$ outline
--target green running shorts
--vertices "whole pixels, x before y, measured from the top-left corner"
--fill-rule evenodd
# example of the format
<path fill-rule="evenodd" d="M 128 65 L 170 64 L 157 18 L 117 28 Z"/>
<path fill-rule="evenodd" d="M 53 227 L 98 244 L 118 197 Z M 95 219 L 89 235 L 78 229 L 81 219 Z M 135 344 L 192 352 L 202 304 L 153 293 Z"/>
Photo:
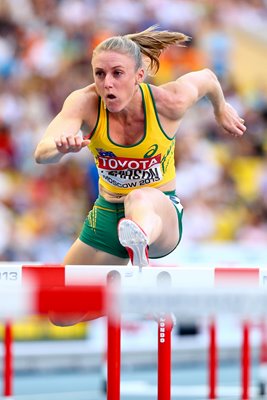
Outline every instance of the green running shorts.
<path fill-rule="evenodd" d="M 118 237 L 117 226 L 120 219 L 125 217 L 124 210 L 124 203 L 112 203 L 107 201 L 101 196 L 99 196 L 84 222 L 79 238 L 84 243 L 104 252 L 123 258 L 129 258 L 127 250 L 120 243 Z M 176 248 L 180 241 L 182 236 L 182 224 L 183 208 L 178 197 L 176 195 L 174 190 L 170 192 L 163 192 L 169 197 L 176 209 L 178 220 L 180 236 Z M 155 258 L 161 258 L 160 256 Z"/>

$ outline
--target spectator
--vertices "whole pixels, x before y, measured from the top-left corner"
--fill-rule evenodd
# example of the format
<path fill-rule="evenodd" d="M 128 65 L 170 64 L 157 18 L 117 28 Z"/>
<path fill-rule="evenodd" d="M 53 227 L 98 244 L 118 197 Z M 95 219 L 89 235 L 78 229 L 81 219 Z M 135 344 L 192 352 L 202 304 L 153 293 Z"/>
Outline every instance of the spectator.
<path fill-rule="evenodd" d="M 184 194 L 182 200 L 185 210 L 185 222 L 188 215 L 196 215 L 196 223 L 199 217 L 198 213 L 190 212 L 197 209 L 191 196 L 199 196 L 199 203 L 205 210 L 213 206 L 209 231 L 194 238 L 194 230 L 187 231 L 191 240 L 214 240 L 224 237 L 241 240 L 243 230 L 256 226 L 249 216 L 251 212 L 246 196 L 248 187 L 243 165 L 251 165 L 252 175 L 258 178 L 253 181 L 253 203 L 266 202 L 266 185 L 264 177 L 266 152 L 266 127 L 267 91 L 263 84 L 266 72 L 266 53 L 262 52 L 262 61 L 263 79 L 258 75 L 249 87 L 243 77 L 247 66 L 242 63 L 242 75 L 235 74 L 232 53 L 236 44 L 234 32 L 245 34 L 252 39 L 253 46 L 264 39 L 266 19 L 266 2 L 262 0 L 257 1 L 205 0 L 170 1 L 164 0 L 125 1 L 109 0 L 109 14 L 104 0 L 51 0 L 47 1 L 37 0 L 0 0 L 0 119 L 1 123 L 0 148 L 1 156 L 0 187 L 1 219 L 5 225 L 1 232 L 0 258 L 13 261 L 24 259 L 44 262 L 53 257 L 55 262 L 62 259 L 66 249 L 78 232 L 69 226 L 80 226 L 77 216 L 83 214 L 76 209 L 87 210 L 92 199 L 86 188 L 90 188 L 85 171 L 90 170 L 90 160 L 69 158 L 57 168 L 61 181 L 55 184 L 54 173 L 49 167 L 42 169 L 33 162 L 33 151 L 48 122 L 58 112 L 64 98 L 75 88 L 84 86 L 90 79 L 88 61 L 95 43 L 110 35 L 143 29 L 155 22 L 168 29 L 183 30 L 195 39 L 186 51 L 167 54 L 157 78 L 162 83 L 194 66 L 206 65 L 210 55 L 207 50 L 218 36 L 226 55 L 220 68 L 228 100 L 232 103 L 234 85 L 235 105 L 245 118 L 248 129 L 245 140 L 230 142 L 225 138 L 216 139 L 218 133 L 212 123 L 204 101 L 198 105 L 198 109 L 192 111 L 180 128 L 177 143 L 178 181 Z M 233 206 L 238 218 L 228 235 L 219 233 L 219 216 L 224 215 L 224 225 L 231 224 Z M 51 208 L 59 208 L 65 197 L 67 200 L 60 214 L 65 221 L 71 221 L 66 225 L 50 219 Z M 223 204 L 223 208 L 217 209 L 209 196 L 221 194 L 220 187 L 225 187 L 223 198 L 230 196 L 230 201 Z M 190 164 L 186 164 L 182 157 L 182 151 L 190 140 L 194 141 L 195 152 L 191 156 Z M 188 169 L 206 175 L 201 188 L 196 179 L 184 183 Z M 262 222 L 256 229 L 265 230 L 266 213 L 261 213 Z M 204 123 L 200 127 L 197 115 L 200 110 Z M 121 6 L 122 20 L 118 19 L 117 5 Z M 40 213 L 38 230 L 33 222 Z M 78 174 L 79 180 L 74 183 L 73 170 Z M 73 195 L 72 183 L 80 197 Z M 214 57 L 209 66 L 214 67 Z M 66 170 L 62 174 L 62 164 Z M 42 203 L 42 211 L 37 205 Z M 192 132 L 192 126 L 198 127 Z M 37 187 L 41 194 L 37 195 Z M 193 221 L 188 226 L 194 226 Z"/>

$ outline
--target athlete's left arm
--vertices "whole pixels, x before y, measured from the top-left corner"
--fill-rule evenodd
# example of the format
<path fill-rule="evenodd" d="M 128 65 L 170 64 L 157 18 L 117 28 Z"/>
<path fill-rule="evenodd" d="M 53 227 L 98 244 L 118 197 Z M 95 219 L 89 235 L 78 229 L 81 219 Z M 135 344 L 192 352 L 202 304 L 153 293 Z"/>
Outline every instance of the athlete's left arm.
<path fill-rule="evenodd" d="M 226 102 L 222 88 L 215 74 L 210 69 L 202 69 L 204 70 L 189 73 L 182 76 L 175 81 L 169 83 L 160 87 L 172 93 L 173 105 L 176 108 L 177 118 L 181 119 L 187 110 L 199 100 L 205 96 L 211 101 L 217 123 L 227 132 L 235 136 L 241 136 L 246 130 L 243 119 L 239 117 L 238 113 L 230 104 Z"/>

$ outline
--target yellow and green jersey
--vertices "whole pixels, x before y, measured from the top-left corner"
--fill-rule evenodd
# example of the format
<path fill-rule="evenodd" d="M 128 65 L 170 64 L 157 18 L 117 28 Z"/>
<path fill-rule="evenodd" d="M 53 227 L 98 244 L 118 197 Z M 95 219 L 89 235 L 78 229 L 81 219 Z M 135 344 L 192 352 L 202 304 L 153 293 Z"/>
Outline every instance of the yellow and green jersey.
<path fill-rule="evenodd" d="M 112 193 L 127 194 L 133 189 L 145 186 L 154 187 L 159 187 L 171 181 L 175 176 L 174 150 L 175 144 L 175 139 L 167 136 L 162 127 L 159 120 L 152 92 L 149 84 L 141 83 L 140 88 L 142 95 L 143 106 L 145 117 L 145 126 L 143 138 L 137 143 L 133 145 L 125 146 L 117 144 L 111 139 L 109 132 L 109 112 L 104 108 L 104 103 L 100 98 L 97 123 L 90 137 L 91 142 L 88 147 L 94 156 L 99 176 L 99 183 L 105 188 Z"/>

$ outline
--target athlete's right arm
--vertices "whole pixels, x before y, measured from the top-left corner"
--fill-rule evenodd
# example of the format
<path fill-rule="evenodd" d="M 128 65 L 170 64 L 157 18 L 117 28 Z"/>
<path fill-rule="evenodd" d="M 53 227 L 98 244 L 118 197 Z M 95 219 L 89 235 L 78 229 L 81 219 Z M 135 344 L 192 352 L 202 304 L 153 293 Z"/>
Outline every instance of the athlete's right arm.
<path fill-rule="evenodd" d="M 67 153 L 80 151 L 83 147 L 87 146 L 90 142 L 89 140 L 83 140 L 79 133 L 83 121 L 84 95 L 77 91 L 69 95 L 65 101 L 61 111 L 59 113 L 51 122 L 48 126 L 42 138 L 36 148 L 34 155 L 36 162 L 42 164 L 54 163 L 59 162 L 62 157 Z"/>

